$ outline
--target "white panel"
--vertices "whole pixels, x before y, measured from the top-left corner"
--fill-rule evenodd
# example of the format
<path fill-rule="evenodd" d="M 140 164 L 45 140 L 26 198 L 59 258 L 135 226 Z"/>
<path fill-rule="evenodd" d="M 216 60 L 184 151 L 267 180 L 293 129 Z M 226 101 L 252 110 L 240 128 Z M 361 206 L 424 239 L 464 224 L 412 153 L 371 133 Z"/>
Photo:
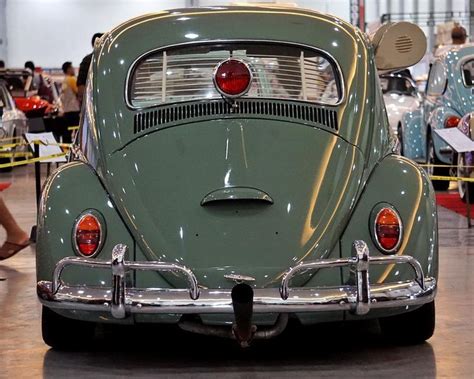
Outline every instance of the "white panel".
<path fill-rule="evenodd" d="M 185 0 L 23 0 L 7 0 L 7 19 L 8 59 L 9 66 L 22 66 L 26 60 L 33 60 L 37 66 L 48 67 L 60 67 L 64 61 L 72 61 L 74 66 L 78 66 L 83 57 L 91 51 L 91 37 L 96 32 L 101 32 L 109 30 L 124 21 L 141 14 L 159 11 L 165 9 L 185 7 Z"/>

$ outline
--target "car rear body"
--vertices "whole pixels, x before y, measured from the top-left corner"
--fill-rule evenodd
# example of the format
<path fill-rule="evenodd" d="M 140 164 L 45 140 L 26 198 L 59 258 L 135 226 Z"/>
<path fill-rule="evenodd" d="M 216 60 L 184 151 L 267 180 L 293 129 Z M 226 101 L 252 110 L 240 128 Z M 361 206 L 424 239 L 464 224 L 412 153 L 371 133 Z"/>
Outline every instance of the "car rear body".
<path fill-rule="evenodd" d="M 413 163 L 395 155 L 373 59 L 373 48 L 362 32 L 337 18 L 302 10 L 229 7 L 162 12 L 128 21 L 104 36 L 95 49 L 74 160 L 55 173 L 45 186 L 39 218 L 38 255 L 38 294 L 45 305 L 68 317 L 103 322 L 175 322 L 212 333 L 212 327 L 232 323 L 236 313 L 237 282 L 253 289 L 254 325 L 271 325 L 289 313 L 304 323 L 397 314 L 434 299 L 437 271 L 437 227 L 433 193 L 425 174 Z M 238 99 L 220 95 L 212 78 L 217 66 L 228 58 L 242 60 L 251 68 L 252 86 Z M 394 251 L 382 253 L 374 233 L 376 215 L 386 207 L 396 209 L 403 223 L 403 235 Z M 99 250 L 90 258 L 74 252 L 78 219 L 92 209 L 103 223 Z M 201 326 L 182 324 L 189 313 L 200 318 Z M 369 290 L 367 263 L 370 259 L 373 290 Z M 282 23 L 292 28 L 274 27 Z"/>

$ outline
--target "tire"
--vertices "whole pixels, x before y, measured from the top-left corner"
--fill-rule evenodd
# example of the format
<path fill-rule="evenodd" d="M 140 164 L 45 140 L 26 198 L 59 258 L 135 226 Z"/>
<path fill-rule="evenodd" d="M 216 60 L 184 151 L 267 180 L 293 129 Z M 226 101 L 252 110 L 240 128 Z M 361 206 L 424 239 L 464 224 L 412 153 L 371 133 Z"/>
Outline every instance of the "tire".
<path fill-rule="evenodd" d="M 86 347 L 90 347 L 90 343 L 94 337 L 96 324 L 94 323 L 70 319 L 62 316 L 56 313 L 43 305 L 42 310 L 42 336 L 45 343 L 54 349 L 61 350 L 79 350 Z"/>
<path fill-rule="evenodd" d="M 467 201 L 467 196 L 466 192 L 469 191 L 469 202 L 474 205 L 474 182 L 470 182 L 458 181 L 458 190 L 461 200 L 466 203 Z M 472 173 L 470 169 L 465 169 L 459 168 L 465 166 L 465 154 L 460 152 L 457 156 L 457 171 L 456 173 L 457 177 L 472 177 Z"/>
<path fill-rule="evenodd" d="M 436 165 L 443 165 L 444 163 L 438 159 L 435 152 L 434 147 L 433 141 L 430 133 L 428 136 L 427 151 L 428 159 L 426 163 Z M 449 167 L 428 167 L 427 171 L 429 175 L 440 176 L 449 176 Z M 437 180 L 432 180 L 432 183 L 435 190 L 444 191 L 448 190 L 450 182 L 446 180 L 441 181 Z"/>
<path fill-rule="evenodd" d="M 379 322 L 382 333 L 389 341 L 401 344 L 417 344 L 422 343 L 427 340 L 433 335 L 435 327 L 435 303 L 432 301 L 412 311 L 402 314 L 379 319 Z"/>

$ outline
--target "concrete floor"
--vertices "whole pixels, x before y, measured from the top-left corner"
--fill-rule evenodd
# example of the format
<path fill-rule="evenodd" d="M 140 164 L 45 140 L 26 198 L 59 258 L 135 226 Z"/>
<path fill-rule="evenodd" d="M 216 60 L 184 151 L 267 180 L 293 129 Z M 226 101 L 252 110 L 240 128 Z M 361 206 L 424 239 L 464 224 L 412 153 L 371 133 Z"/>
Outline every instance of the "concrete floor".
<path fill-rule="evenodd" d="M 474 229 L 468 231 L 464 218 L 440 207 L 440 280 L 437 302 L 437 327 L 434 337 L 424 344 L 410 347 L 399 347 L 386 344 L 380 337 L 376 323 L 323 325 L 303 330 L 294 326 L 280 338 L 266 342 L 256 343 L 252 349 L 242 351 L 232 342 L 185 334 L 171 328 L 105 328 L 88 352 L 58 352 L 50 350 L 42 341 L 40 327 L 40 307 L 35 294 L 35 268 L 34 249 L 30 249 L 0 264 L 0 285 L 0 378 L 39 377 L 53 378 L 76 377 L 146 377 L 150 376 L 207 378 L 212 377 L 244 378 L 281 377 L 428 377 L 474 378 L 474 252 Z M 16 168 L 13 174 L 0 174 L 0 181 L 13 181 L 13 186 L 2 194 L 23 227 L 28 230 L 35 222 L 34 179 L 32 168 Z M 0 241 L 4 240 L 4 233 L 0 230 Z"/>

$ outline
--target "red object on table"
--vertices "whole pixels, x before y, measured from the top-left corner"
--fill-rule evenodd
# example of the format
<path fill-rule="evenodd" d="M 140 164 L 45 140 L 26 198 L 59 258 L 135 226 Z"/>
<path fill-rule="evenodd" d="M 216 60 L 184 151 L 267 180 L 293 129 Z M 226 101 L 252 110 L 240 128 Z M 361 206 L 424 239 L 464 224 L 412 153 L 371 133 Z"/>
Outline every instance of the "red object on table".
<path fill-rule="evenodd" d="M 10 188 L 11 183 L 0 183 L 0 191 L 2 191 L 8 188 L 9 186 Z"/>
<path fill-rule="evenodd" d="M 458 193 L 455 193 L 444 193 L 436 194 L 436 200 L 438 205 L 444 207 L 457 213 L 467 218 L 467 210 L 466 203 L 462 202 Z M 471 205 L 471 218 L 474 218 L 474 205 Z"/>

